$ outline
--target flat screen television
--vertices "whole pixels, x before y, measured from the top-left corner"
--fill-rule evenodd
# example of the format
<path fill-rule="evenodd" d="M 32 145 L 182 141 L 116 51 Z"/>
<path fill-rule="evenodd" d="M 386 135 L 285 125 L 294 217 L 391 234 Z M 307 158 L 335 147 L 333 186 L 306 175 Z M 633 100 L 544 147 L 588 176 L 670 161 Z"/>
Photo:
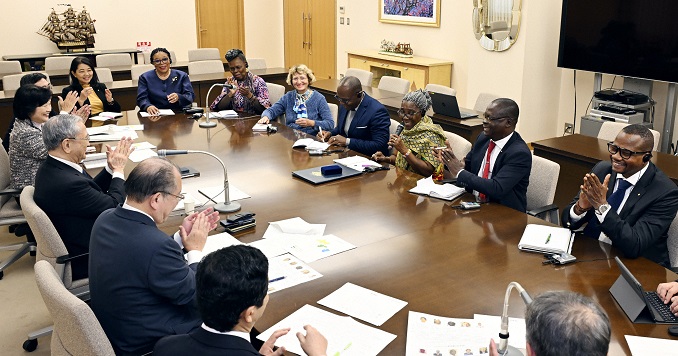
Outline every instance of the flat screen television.
<path fill-rule="evenodd" d="M 558 67 L 669 82 L 678 82 L 678 0 L 563 0 L 558 59 Z"/>

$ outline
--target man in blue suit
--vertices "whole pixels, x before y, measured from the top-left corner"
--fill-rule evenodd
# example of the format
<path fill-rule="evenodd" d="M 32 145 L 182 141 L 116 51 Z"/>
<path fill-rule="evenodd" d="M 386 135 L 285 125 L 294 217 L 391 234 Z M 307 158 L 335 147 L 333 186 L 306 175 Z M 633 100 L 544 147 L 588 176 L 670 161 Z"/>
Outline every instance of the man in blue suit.
<path fill-rule="evenodd" d="M 519 107 L 513 100 L 505 98 L 499 98 L 490 103 L 484 114 L 483 131 L 478 137 L 471 150 L 463 160 L 458 160 L 450 147 L 440 151 L 437 158 L 446 165 L 445 175 L 456 179 L 456 184 L 475 194 L 479 202 L 496 202 L 522 212 L 526 212 L 526 193 L 531 170 L 532 158 L 531 153 L 525 142 L 515 130 L 519 114 Z"/>
<path fill-rule="evenodd" d="M 389 137 L 390 117 L 385 107 L 380 103 L 366 94 L 358 78 L 351 76 L 346 76 L 340 82 L 335 97 L 340 103 L 337 126 L 330 132 L 325 131 L 318 134 L 319 138 L 333 145 L 343 146 L 371 157 L 376 151 L 388 152 L 387 144 Z"/>
<path fill-rule="evenodd" d="M 216 227 L 219 215 L 210 209 L 190 215 L 184 220 L 174 238 L 162 232 L 156 225 L 164 222 L 181 198 L 181 178 L 178 168 L 164 158 L 151 158 L 140 163 L 130 174 L 125 184 L 127 199 L 124 204 L 102 213 L 93 225 L 90 244 L 90 276 L 91 307 L 109 339 L 117 355 L 126 354 L 143 354 L 151 351 L 159 338 L 168 335 L 186 333 L 201 325 L 195 303 L 196 288 L 195 271 L 203 256 L 202 252 L 208 232 Z M 182 247 L 188 251 L 185 262 Z"/>

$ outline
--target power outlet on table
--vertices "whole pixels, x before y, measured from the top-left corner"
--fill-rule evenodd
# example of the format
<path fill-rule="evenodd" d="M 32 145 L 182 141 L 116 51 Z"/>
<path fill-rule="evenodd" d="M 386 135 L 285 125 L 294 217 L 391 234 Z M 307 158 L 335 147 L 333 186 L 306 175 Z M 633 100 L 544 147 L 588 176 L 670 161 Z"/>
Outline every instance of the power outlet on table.
<path fill-rule="evenodd" d="M 564 134 L 573 134 L 573 124 L 571 123 L 565 123 L 564 128 Z"/>

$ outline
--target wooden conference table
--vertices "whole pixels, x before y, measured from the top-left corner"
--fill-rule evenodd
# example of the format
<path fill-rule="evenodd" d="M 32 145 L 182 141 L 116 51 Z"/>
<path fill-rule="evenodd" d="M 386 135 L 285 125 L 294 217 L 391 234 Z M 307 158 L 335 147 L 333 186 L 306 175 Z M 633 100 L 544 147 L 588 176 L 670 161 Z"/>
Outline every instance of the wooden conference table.
<path fill-rule="evenodd" d="M 291 176 L 291 171 L 331 164 L 334 158 L 353 154 L 349 152 L 313 158 L 305 151 L 291 148 L 293 141 L 304 135 L 280 125 L 276 134 L 252 133 L 251 128 L 258 118 L 219 121 L 217 128 L 203 130 L 192 120 L 180 115 L 156 119 L 138 118 L 136 112 L 128 111 L 118 124 L 144 124 L 145 128 L 137 141 L 148 141 L 163 149 L 184 149 L 207 150 L 219 156 L 228 166 L 229 183 L 252 196 L 240 202 L 243 210 L 256 213 L 257 227 L 234 235 L 242 242 L 251 242 L 261 238 L 269 222 L 298 216 L 311 223 L 327 223 L 325 234 L 334 234 L 359 247 L 309 264 L 325 277 L 272 294 L 266 311 L 255 327 L 261 332 L 307 303 L 327 310 L 315 302 L 349 282 L 407 301 L 408 305 L 379 328 L 398 336 L 383 350 L 382 355 L 405 355 L 408 310 L 450 317 L 472 318 L 474 313 L 501 315 L 504 292 L 510 280 L 520 282 L 532 296 L 550 290 L 573 290 L 591 297 L 600 303 L 609 315 L 612 325 L 611 355 L 629 354 L 629 349 L 624 338 L 625 334 L 669 338 L 666 326 L 631 323 L 608 291 L 620 273 L 612 258 L 618 253 L 609 246 L 587 238 L 577 238 L 572 252 L 581 262 L 556 268 L 542 265 L 542 255 L 518 251 L 517 244 L 527 223 L 549 224 L 541 220 L 497 204 L 488 204 L 476 211 L 466 212 L 452 208 L 459 200 L 451 203 L 407 193 L 421 176 L 394 168 L 322 185 L 314 186 Z M 221 167 L 210 157 L 198 154 L 170 157 L 179 166 L 189 165 L 201 171 L 202 177 L 185 179 L 184 186 L 206 184 L 207 179 L 222 180 Z M 658 283 L 677 279 L 675 274 L 643 258 L 624 261 L 646 289 L 654 289 Z M 524 317 L 525 307 L 515 292 L 509 310 L 510 317 Z M 174 233 L 182 218 L 173 217 L 160 228 L 169 233 Z"/>
<path fill-rule="evenodd" d="M 435 114 L 431 117 L 434 123 L 438 124 L 445 130 L 456 134 L 473 143 L 482 131 L 482 118 L 459 119 L 439 114 Z M 397 111 L 400 110 L 403 94 L 384 90 L 368 86 L 362 86 L 363 90 L 369 95 L 384 105 L 387 109 L 392 119 L 400 121 Z M 328 102 L 340 105 L 334 96 L 340 81 L 336 79 L 323 79 L 312 83 L 311 87 L 323 94 Z M 474 110 L 466 109 L 462 111 L 471 112 Z"/>
<path fill-rule="evenodd" d="M 589 136 L 577 134 L 536 141 L 532 143 L 534 154 L 548 159 L 560 164 L 560 170 L 554 203 L 562 209 L 568 205 L 578 192 L 585 174 L 590 172 L 594 165 L 601 161 L 606 161 L 611 158 L 607 148 L 608 141 Z M 678 185 L 678 157 L 660 152 L 653 152 L 652 162 Z"/>

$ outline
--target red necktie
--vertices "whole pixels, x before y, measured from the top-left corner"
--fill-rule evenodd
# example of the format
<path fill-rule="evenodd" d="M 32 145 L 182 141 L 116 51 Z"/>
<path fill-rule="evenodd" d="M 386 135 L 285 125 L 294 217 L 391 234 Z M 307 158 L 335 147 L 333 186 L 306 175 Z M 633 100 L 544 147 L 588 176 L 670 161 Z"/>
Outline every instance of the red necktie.
<path fill-rule="evenodd" d="M 491 154 L 496 145 L 494 141 L 490 140 L 489 145 L 487 151 L 483 173 L 482 178 L 484 179 L 488 179 L 489 177 L 490 165 L 490 160 Z M 486 198 L 485 194 L 481 193 L 479 195 L 479 199 L 484 202 L 487 201 Z"/>

